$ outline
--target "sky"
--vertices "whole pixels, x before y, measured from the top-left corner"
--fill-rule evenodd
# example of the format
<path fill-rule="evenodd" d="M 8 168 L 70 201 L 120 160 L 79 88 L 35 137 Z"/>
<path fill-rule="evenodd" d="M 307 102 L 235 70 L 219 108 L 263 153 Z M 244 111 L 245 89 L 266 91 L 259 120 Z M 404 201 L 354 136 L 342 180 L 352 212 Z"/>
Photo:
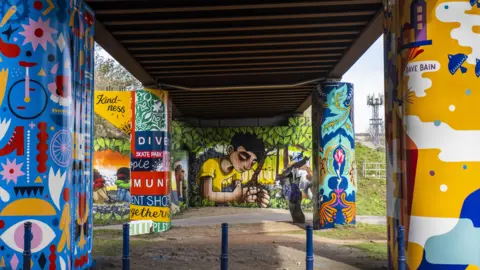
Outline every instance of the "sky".
<path fill-rule="evenodd" d="M 372 108 L 367 105 L 367 94 L 374 94 L 376 95 L 384 93 L 384 74 L 383 51 L 383 36 L 381 36 L 365 53 L 342 77 L 342 81 L 353 83 L 354 87 L 354 121 L 355 133 L 360 133 L 367 132 L 370 118 L 372 113 Z M 384 107 L 381 107 L 380 112 L 380 117 L 384 120 Z"/>
<path fill-rule="evenodd" d="M 367 132 L 372 112 L 372 108 L 367 105 L 367 94 L 374 94 L 376 95 L 384 93 L 383 43 L 383 36 L 381 36 L 349 70 L 344 75 L 342 79 L 343 82 L 349 82 L 354 84 L 354 119 L 355 133 L 360 133 Z M 384 119 L 384 108 L 381 106 L 380 113 L 380 117 Z M 111 57 L 107 52 L 103 51 L 101 54 L 107 57 Z"/>

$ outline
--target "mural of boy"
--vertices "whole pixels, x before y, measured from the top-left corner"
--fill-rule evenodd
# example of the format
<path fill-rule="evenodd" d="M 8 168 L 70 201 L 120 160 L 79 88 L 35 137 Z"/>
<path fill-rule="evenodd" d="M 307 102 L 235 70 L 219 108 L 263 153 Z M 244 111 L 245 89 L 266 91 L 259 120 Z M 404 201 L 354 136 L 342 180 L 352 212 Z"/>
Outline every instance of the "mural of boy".
<path fill-rule="evenodd" d="M 131 198 L 130 191 L 130 169 L 125 167 L 123 167 L 118 169 L 117 174 L 117 181 L 116 179 L 115 184 L 117 187 L 117 198 L 119 201 L 130 202 Z"/>
<path fill-rule="evenodd" d="M 247 184 L 251 179 L 242 179 L 242 173 L 253 169 L 260 159 L 264 159 L 266 154 L 265 151 L 264 143 L 253 134 L 238 133 L 233 136 L 231 143 L 227 148 L 226 152 L 227 156 L 222 158 L 212 158 L 205 161 L 202 165 L 196 177 L 197 183 L 200 187 L 200 193 L 202 197 L 207 199 L 216 203 L 241 202 L 252 203 L 258 203 L 262 207 L 268 207 L 270 199 L 268 191 L 257 185 L 249 185 L 243 188 L 241 184 Z"/>

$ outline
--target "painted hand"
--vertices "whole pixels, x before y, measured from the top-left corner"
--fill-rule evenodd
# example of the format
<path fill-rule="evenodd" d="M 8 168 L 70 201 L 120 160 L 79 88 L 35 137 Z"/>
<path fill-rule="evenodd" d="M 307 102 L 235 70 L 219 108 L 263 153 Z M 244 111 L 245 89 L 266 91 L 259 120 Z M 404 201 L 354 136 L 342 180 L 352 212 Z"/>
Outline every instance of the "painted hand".
<path fill-rule="evenodd" d="M 270 202 L 270 197 L 268 191 L 260 187 L 250 186 L 251 187 L 247 187 L 243 188 L 243 193 L 245 202 L 250 203 L 258 203 L 259 206 L 263 208 L 267 208 Z"/>

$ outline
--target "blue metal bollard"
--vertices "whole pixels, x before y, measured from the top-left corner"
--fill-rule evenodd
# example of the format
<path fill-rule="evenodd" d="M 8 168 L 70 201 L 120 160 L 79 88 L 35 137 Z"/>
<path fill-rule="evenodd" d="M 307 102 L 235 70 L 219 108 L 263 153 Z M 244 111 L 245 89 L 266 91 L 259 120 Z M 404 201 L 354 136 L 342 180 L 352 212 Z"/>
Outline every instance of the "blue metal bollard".
<path fill-rule="evenodd" d="M 401 270 L 406 270 L 406 259 L 405 254 L 404 235 L 404 226 L 401 226 L 401 224 L 398 228 L 398 235 L 397 239 L 398 243 L 398 269 Z"/>
<path fill-rule="evenodd" d="M 122 266 L 122 270 L 130 270 L 130 263 L 129 244 L 129 230 L 130 226 L 129 223 L 125 223 L 124 225 L 123 223 L 123 249 Z"/>
<path fill-rule="evenodd" d="M 24 223 L 24 242 L 23 261 L 23 270 L 30 270 L 31 268 L 31 243 L 33 236 L 31 232 L 32 224 L 31 222 L 28 222 Z"/>
<path fill-rule="evenodd" d="M 307 225 L 306 228 L 306 270 L 313 270 L 314 263 L 313 248 L 313 229 L 312 225 Z"/>
<path fill-rule="evenodd" d="M 222 239 L 221 258 L 221 270 L 227 270 L 228 268 L 228 225 L 227 223 L 223 223 L 222 226 Z"/>

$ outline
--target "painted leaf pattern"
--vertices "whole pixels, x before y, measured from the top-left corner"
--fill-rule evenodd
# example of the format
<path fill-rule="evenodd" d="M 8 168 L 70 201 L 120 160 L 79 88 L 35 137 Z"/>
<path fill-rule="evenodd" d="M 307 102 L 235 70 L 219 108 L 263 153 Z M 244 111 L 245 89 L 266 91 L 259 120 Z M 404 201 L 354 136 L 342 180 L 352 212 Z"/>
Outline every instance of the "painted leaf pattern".
<path fill-rule="evenodd" d="M 345 88 L 348 86 L 344 85 L 342 87 L 336 88 L 329 92 L 327 97 L 325 106 L 328 106 L 330 113 L 324 117 L 325 119 L 322 124 L 322 134 L 326 135 L 329 134 L 334 133 L 338 130 L 344 128 L 348 135 L 352 138 L 354 137 L 353 124 L 349 116 L 350 115 L 353 101 L 348 91 Z"/>
<path fill-rule="evenodd" d="M 138 131 L 167 131 L 166 118 L 166 106 L 165 102 L 154 94 L 145 90 L 135 92 L 137 101 L 135 108 L 135 112 L 136 116 L 135 121 L 135 129 Z"/>

